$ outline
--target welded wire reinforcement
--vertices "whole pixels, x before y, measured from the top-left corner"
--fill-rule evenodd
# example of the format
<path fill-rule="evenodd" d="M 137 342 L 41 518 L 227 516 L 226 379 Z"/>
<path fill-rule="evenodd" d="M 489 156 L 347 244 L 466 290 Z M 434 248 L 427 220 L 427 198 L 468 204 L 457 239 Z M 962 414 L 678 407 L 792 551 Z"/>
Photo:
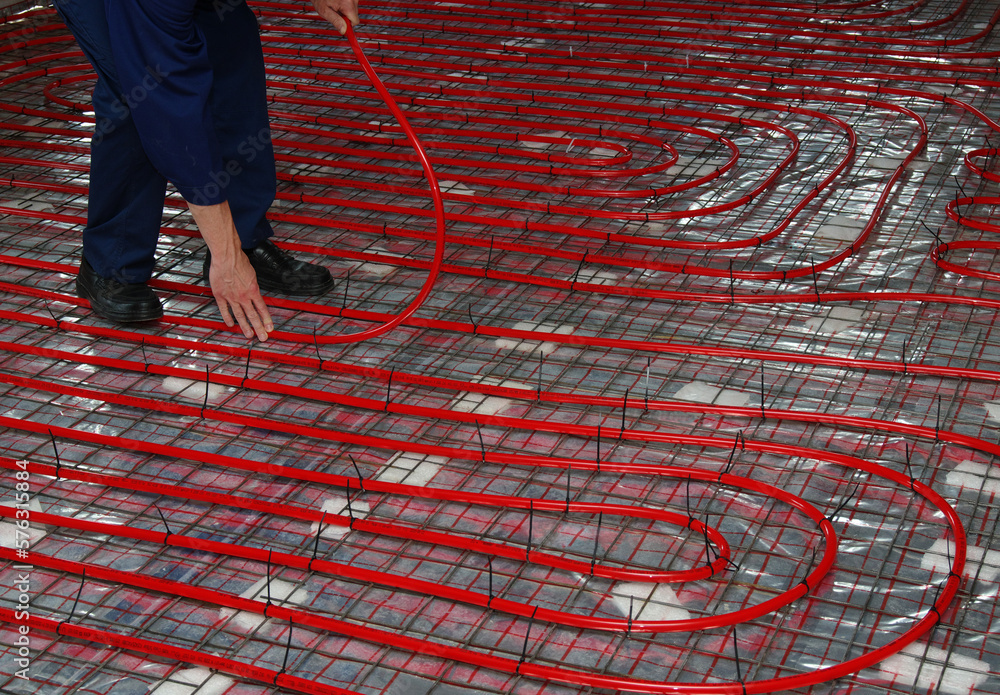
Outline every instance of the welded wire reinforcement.
<path fill-rule="evenodd" d="M 1000 355 L 997 232 L 1000 56 L 995 37 L 1000 10 L 986 2 L 695 3 L 625 0 L 596 4 L 469 0 L 459 3 L 393 2 L 365 9 L 357 37 L 342 38 L 295 2 L 252 2 L 261 22 L 280 181 L 272 216 L 284 248 L 332 267 L 339 285 L 318 303 L 269 298 L 277 328 L 268 342 L 250 344 L 223 324 L 200 277 L 202 245 L 178 195 L 168 196 L 154 286 L 166 302 L 162 322 L 123 329 L 97 319 L 73 290 L 86 207 L 92 70 L 52 11 L 39 6 L 0 23 L 0 263 L 0 480 L 0 645 L 3 693 L 546 693 L 1000 693 L 998 506 Z M 31 681 L 14 673 L 19 626 L 30 629 Z M 19 609 L 18 575 L 30 566 L 30 610 Z M 18 521 L 29 517 L 30 552 L 17 554 Z"/>

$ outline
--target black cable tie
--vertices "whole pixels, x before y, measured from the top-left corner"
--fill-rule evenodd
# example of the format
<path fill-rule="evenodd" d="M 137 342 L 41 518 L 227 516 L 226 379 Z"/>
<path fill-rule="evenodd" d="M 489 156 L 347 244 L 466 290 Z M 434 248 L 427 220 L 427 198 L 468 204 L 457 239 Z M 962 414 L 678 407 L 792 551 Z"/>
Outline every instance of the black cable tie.
<path fill-rule="evenodd" d="M 205 385 L 205 391 L 204 398 L 201 410 L 201 416 L 203 420 L 205 416 L 205 410 L 208 404 L 208 398 L 210 387 L 210 369 L 208 364 L 206 364 L 205 369 L 206 376 Z"/>
<path fill-rule="evenodd" d="M 56 460 L 55 475 L 56 479 L 60 479 L 61 467 L 61 460 L 59 454 L 59 452 L 54 434 L 51 428 L 49 428 L 48 431 L 50 435 L 51 442 L 53 447 Z"/>
<path fill-rule="evenodd" d="M 619 440 L 623 439 L 625 426 L 626 411 L 628 403 L 629 390 L 627 388 L 623 401 L 623 407 L 621 421 L 621 425 L 619 437 Z"/>
<path fill-rule="evenodd" d="M 939 435 L 941 423 L 941 396 L 937 394 L 936 424 L 935 429 L 935 442 L 940 441 Z"/>
<path fill-rule="evenodd" d="M 293 622 L 291 618 L 289 618 L 289 625 L 288 636 L 286 644 L 286 648 L 281 669 L 280 672 L 275 675 L 275 685 L 277 685 L 277 679 L 286 672 L 289 654 L 291 646 L 293 629 Z"/>
<path fill-rule="evenodd" d="M 814 262 L 810 261 L 812 269 L 811 278 L 814 286 L 814 290 L 816 294 L 816 300 L 817 304 L 822 304 L 822 299 L 820 291 L 818 285 L 818 281 L 817 276 L 816 267 Z"/>
<path fill-rule="evenodd" d="M 942 241 L 942 240 L 938 233 L 934 231 L 932 227 L 931 227 L 921 220 L 920 223 L 935 239 L 944 252 L 947 252 L 948 244 Z"/>
<path fill-rule="evenodd" d="M 312 566 L 316 559 L 318 554 L 318 547 L 323 528 L 324 523 L 327 512 L 324 512 L 319 522 L 314 543 L 313 552 L 307 567 L 307 571 L 312 571 Z"/>
<path fill-rule="evenodd" d="M 572 470 L 572 463 L 570 462 L 567 469 L 566 489 L 565 506 L 565 513 L 568 514 L 569 512 L 570 500 L 570 493 Z"/>
<path fill-rule="evenodd" d="M 810 571 L 814 565 L 815 561 L 816 549 L 817 548 L 813 547 L 810 561 L 807 567 L 805 575 L 800 583 L 805 586 L 807 595 L 811 590 L 811 588 L 808 582 L 808 579 Z"/>
<path fill-rule="evenodd" d="M 248 349 L 246 362 L 245 367 L 245 371 L 243 379 L 241 382 L 240 387 L 243 388 L 245 383 L 249 376 L 249 369 L 252 353 L 252 343 L 249 349 Z"/>
<path fill-rule="evenodd" d="M 599 512 L 598 523 L 595 535 L 591 564 L 591 576 L 594 575 L 596 564 L 596 558 L 599 546 L 599 537 L 603 519 L 603 512 Z"/>
<path fill-rule="evenodd" d="M 627 637 L 631 637 L 632 628 L 633 622 L 634 600 L 634 596 L 629 596 L 630 601 L 627 619 Z"/>
<path fill-rule="evenodd" d="M 526 632 L 524 643 L 522 649 L 522 653 L 516 671 L 518 674 L 522 663 L 526 660 L 527 648 L 530 636 L 531 630 L 538 608 L 536 605 L 530 617 Z"/>
<path fill-rule="evenodd" d="M 538 375 L 537 384 L 535 387 L 535 400 L 538 401 L 542 400 L 542 373 L 545 369 L 545 352 L 539 348 L 538 353 Z"/>
<path fill-rule="evenodd" d="M 858 492 L 860 488 L 861 483 L 860 479 L 856 484 L 854 490 L 852 490 L 850 494 L 844 498 L 840 504 L 831 514 L 826 517 L 828 521 L 832 523 L 833 519 L 842 511 Z"/>
<path fill-rule="evenodd" d="M 352 506 L 351 497 L 351 492 L 350 487 L 347 487 L 346 490 L 347 509 L 349 516 L 349 527 L 352 531 L 355 519 Z"/>
<path fill-rule="evenodd" d="M 903 374 L 907 375 L 908 364 L 907 363 L 907 359 L 908 339 L 904 338 L 901 353 L 901 358 L 903 370 Z"/>
<path fill-rule="evenodd" d="M 484 278 L 489 278 L 489 271 L 492 261 L 492 256 L 493 252 L 495 235 L 491 235 L 491 237 L 487 262 L 486 266 L 484 270 Z"/>
<path fill-rule="evenodd" d="M 272 551 L 268 549 L 266 576 L 266 584 L 267 600 L 265 610 L 265 616 L 268 609 L 272 606 L 271 589 L 271 565 Z"/>
<path fill-rule="evenodd" d="M 149 373 L 149 365 L 148 360 L 145 349 L 145 336 L 143 336 L 140 344 L 144 365 L 144 373 L 147 374 Z"/>
<path fill-rule="evenodd" d="M 737 630 L 737 627 L 734 623 L 733 628 L 733 640 L 735 661 L 736 661 L 737 678 L 743 689 L 744 693 L 746 692 L 744 680 L 742 672 L 741 661 L 739 654 Z"/>
<path fill-rule="evenodd" d="M 730 281 L 729 288 L 731 300 L 732 305 L 736 303 L 735 296 L 734 282 L 735 282 L 734 274 L 733 269 L 733 262 L 731 258 L 729 261 L 729 277 Z"/>
<path fill-rule="evenodd" d="M 936 593 L 933 601 L 929 609 L 928 613 L 933 613 L 937 616 L 936 623 L 940 623 L 943 619 L 942 615 L 937 607 L 937 602 L 939 599 L 944 587 L 943 583 L 942 585 L 938 585 Z"/>
<path fill-rule="evenodd" d="M 53 312 L 49 304 L 47 303 L 43 305 L 49 314 L 55 325 L 54 328 L 58 328 L 60 323 Z"/>
<path fill-rule="evenodd" d="M 712 566 L 717 557 L 721 557 L 721 554 L 716 553 L 711 545 L 707 529 L 708 528 L 706 524 L 702 524 L 701 533 L 702 531 L 704 545 L 706 554 L 706 559 L 707 565 L 711 573 L 710 576 L 713 576 L 715 572 Z M 715 554 L 716 558 L 713 558 L 713 554 Z"/>
<path fill-rule="evenodd" d="M 962 194 L 963 198 L 967 199 L 971 201 L 974 199 L 968 195 L 964 188 L 961 181 L 957 180 L 956 179 L 956 183 L 959 189 Z"/>
<path fill-rule="evenodd" d="M 324 361 L 320 349 L 318 341 L 317 330 L 317 326 L 314 326 L 313 333 L 313 340 L 314 346 L 319 362 L 320 369 L 323 369 Z"/>
<path fill-rule="evenodd" d="M 493 597 L 493 572 L 492 559 L 491 557 L 487 557 L 489 577 L 488 582 L 488 596 L 487 609 L 491 608 Z"/>
<path fill-rule="evenodd" d="M 588 257 L 589 251 L 585 251 L 585 252 L 578 265 L 575 271 L 571 280 L 570 287 L 571 291 L 575 290 L 575 286 L 580 272 L 583 266 L 586 262 Z"/>
<path fill-rule="evenodd" d="M 734 441 L 732 449 L 728 459 L 726 467 L 719 474 L 717 481 L 720 482 L 723 476 L 728 474 L 732 467 L 735 459 L 736 452 L 741 440 L 742 434 L 742 429 L 737 435 Z"/>
<path fill-rule="evenodd" d="M 961 582 L 962 577 L 954 571 L 953 562 L 953 558 L 951 550 L 951 545 L 950 536 L 946 536 L 946 549 L 949 567 L 948 577 L 949 579 L 954 578 L 959 579 Z"/>
<path fill-rule="evenodd" d="M 937 607 L 936 603 L 937 597 L 935 599 L 935 603 L 932 604 L 929 609 L 929 613 L 934 613 L 936 616 L 936 620 L 935 622 L 939 623 L 942 621 L 942 617 Z"/>
<path fill-rule="evenodd" d="M 533 517 L 534 513 L 533 506 L 533 499 L 529 501 L 529 526 L 526 547 L 526 562 L 530 561 L 530 555 L 533 532 Z"/>
<path fill-rule="evenodd" d="M 81 576 L 81 580 L 79 588 L 70 612 L 68 618 L 62 622 L 64 623 L 72 620 L 75 614 L 79 602 L 86 579 L 86 567 L 84 567 Z"/>
<path fill-rule="evenodd" d="M 157 511 L 166 529 L 166 534 L 163 540 L 163 544 L 166 545 L 169 539 L 173 534 L 162 511 L 158 506 L 154 504 L 153 506 Z"/>
<path fill-rule="evenodd" d="M 384 407 L 384 412 L 387 412 L 389 408 L 390 402 L 391 391 L 394 374 L 394 368 L 391 368 L 387 384 L 386 393 Z"/>
<path fill-rule="evenodd" d="M 346 306 L 348 298 L 348 292 L 350 284 L 351 276 L 351 268 L 348 268 L 347 274 L 344 287 L 344 291 L 342 303 L 341 314 L 346 310 Z"/>
<path fill-rule="evenodd" d="M 358 479 L 359 487 L 361 491 L 365 491 L 364 483 L 364 479 L 362 475 L 358 465 L 352 455 L 348 454 L 348 456 L 351 461 L 356 473 Z"/>
<path fill-rule="evenodd" d="M 905 452 L 905 463 L 907 472 L 910 482 L 910 487 L 911 491 L 915 491 L 914 488 L 915 478 L 913 474 L 911 462 L 910 449 L 909 451 L 908 443 L 904 442 Z"/>
<path fill-rule="evenodd" d="M 486 461 L 486 453 L 484 441 L 481 430 L 480 424 L 477 418 L 475 424 L 477 429 L 477 433 L 480 445 L 482 462 L 485 463 Z"/>
<path fill-rule="evenodd" d="M 467 309 L 469 320 L 472 326 L 473 335 L 477 335 L 478 327 L 473 317 L 471 308 L 471 304 L 467 305 Z"/>

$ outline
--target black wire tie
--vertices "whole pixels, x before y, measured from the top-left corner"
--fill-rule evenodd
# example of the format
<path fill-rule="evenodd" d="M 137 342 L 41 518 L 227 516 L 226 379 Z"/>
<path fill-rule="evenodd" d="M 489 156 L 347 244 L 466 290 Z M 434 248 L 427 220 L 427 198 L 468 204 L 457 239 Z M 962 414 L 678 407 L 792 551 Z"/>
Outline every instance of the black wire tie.
<path fill-rule="evenodd" d="M 157 511 L 166 529 L 166 535 L 163 541 L 164 545 L 166 545 L 169 539 L 169 537 L 173 534 L 162 511 L 158 506 L 154 504 L 153 506 Z"/>
<path fill-rule="evenodd" d="M 73 619 L 79 602 L 86 579 L 86 568 L 84 568 L 81 575 L 81 582 L 72 607 L 68 617 L 64 622 L 67 622 Z"/>
<path fill-rule="evenodd" d="M 208 404 L 208 398 L 210 387 L 210 369 L 208 364 L 206 364 L 205 369 L 206 378 L 205 381 L 205 391 L 202 408 L 201 409 L 201 416 L 204 420 L 204 414 Z"/>
<path fill-rule="evenodd" d="M 359 468 L 357 463 L 352 455 L 348 454 L 348 456 L 351 461 L 356 473 L 358 479 L 359 485 L 360 490 L 365 491 L 364 483 L 364 479 Z"/>
<path fill-rule="evenodd" d="M 594 568 L 597 564 L 597 546 L 601 539 L 601 524 L 604 520 L 604 512 L 598 512 L 597 517 L 597 533 L 594 534 L 594 554 L 590 556 L 590 576 L 594 577 Z"/>
<path fill-rule="evenodd" d="M 629 391 L 627 388 L 623 401 L 623 406 L 619 439 L 623 439 L 625 426 L 626 408 L 627 410 L 628 402 Z"/>
<path fill-rule="evenodd" d="M 323 369 L 324 361 L 320 349 L 318 341 L 317 331 L 317 327 L 314 325 L 313 334 L 313 340 L 314 346 L 320 365 L 320 369 Z"/>
<path fill-rule="evenodd" d="M 847 505 L 850 502 L 860 489 L 861 481 L 859 480 L 850 494 L 845 497 L 832 514 L 827 517 L 827 520 L 832 523 L 834 517 L 836 517 Z"/>
<path fill-rule="evenodd" d="M 524 642 L 523 644 L 521 657 L 518 663 L 518 674 L 521 665 L 526 659 L 527 648 L 534 619 L 539 607 L 535 606 L 528 623 Z"/>
<path fill-rule="evenodd" d="M 488 597 L 487 608 L 491 608 L 491 604 L 493 599 L 493 574 L 492 557 L 487 557 L 489 577 L 488 582 Z"/>
<path fill-rule="evenodd" d="M 907 472 L 910 482 L 910 488 L 912 492 L 914 489 L 915 478 L 912 470 L 910 450 L 909 451 L 908 443 L 904 442 L 906 460 L 905 461 L 906 468 Z"/>
<path fill-rule="evenodd" d="M 272 603 L 271 592 L 271 561 L 272 551 L 269 549 L 267 559 L 266 583 L 267 601 L 265 611 L 265 616 L 267 609 L 271 608 Z"/>
<path fill-rule="evenodd" d="M 240 386 L 243 388 L 245 383 L 249 376 L 249 369 L 252 353 L 252 343 L 249 349 L 248 349 L 244 376 Z"/>
<path fill-rule="evenodd" d="M 599 474 L 601 471 L 601 426 L 600 423 L 597 427 L 596 446 L 596 456 L 597 470 Z"/>
<path fill-rule="evenodd" d="M 486 461 L 486 454 L 484 440 L 482 435 L 481 428 L 479 421 L 477 419 L 474 421 L 477 429 L 477 433 L 480 445 L 481 453 L 481 459 L 484 464 Z"/>
<path fill-rule="evenodd" d="M 530 554 L 533 532 L 533 517 L 534 513 L 533 508 L 533 500 L 529 500 L 529 525 L 527 542 L 526 547 L 526 561 L 530 561 Z"/>
<path fill-rule="evenodd" d="M 346 310 L 346 306 L 348 298 L 348 291 L 350 283 L 351 277 L 351 270 L 349 267 L 347 274 L 345 283 L 344 292 L 342 303 L 342 314 Z"/>
<path fill-rule="evenodd" d="M 293 627 L 293 622 L 291 618 L 289 618 L 289 628 L 287 642 L 281 670 L 275 674 L 273 682 L 276 686 L 279 678 L 286 673 L 289 654 L 291 646 Z"/>
<path fill-rule="evenodd" d="M 387 412 L 390 404 L 390 400 L 392 384 L 394 376 L 394 368 L 391 368 L 386 390 L 385 403 L 384 407 L 384 411 Z"/>
<path fill-rule="evenodd" d="M 325 518 L 328 512 L 324 512 L 318 525 L 312 555 L 309 563 L 307 569 L 312 572 L 312 563 L 316 560 L 318 553 L 318 547 L 324 524 Z"/>
<path fill-rule="evenodd" d="M 61 465 L 61 460 L 59 454 L 59 452 L 54 434 L 50 427 L 48 430 L 54 451 L 56 462 L 55 475 L 56 479 L 60 479 Z"/>

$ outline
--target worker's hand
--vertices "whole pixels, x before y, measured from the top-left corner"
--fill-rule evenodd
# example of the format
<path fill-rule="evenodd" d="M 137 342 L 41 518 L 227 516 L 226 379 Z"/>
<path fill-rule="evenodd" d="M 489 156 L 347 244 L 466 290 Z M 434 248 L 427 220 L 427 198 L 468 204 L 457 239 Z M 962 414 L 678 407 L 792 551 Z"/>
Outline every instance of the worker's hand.
<path fill-rule="evenodd" d="M 312 0 L 316 12 L 331 23 L 342 36 L 346 33 L 347 25 L 345 18 L 350 21 L 352 26 L 357 26 L 360 22 L 358 11 L 358 0 Z"/>
<path fill-rule="evenodd" d="M 257 285 L 256 274 L 245 254 L 240 251 L 235 258 L 235 262 L 221 263 L 213 255 L 209 275 L 209 280 L 212 291 L 226 325 L 231 327 L 237 324 L 248 339 L 256 335 L 260 341 L 265 341 L 274 327 L 268 310 Z"/>
<path fill-rule="evenodd" d="M 228 202 L 207 206 L 200 206 L 189 202 L 189 207 L 197 225 L 211 252 L 211 262 L 209 272 L 209 283 L 225 323 L 229 328 L 237 324 L 248 339 L 256 335 L 262 342 L 273 329 L 273 322 L 258 287 L 256 274 L 241 246 L 239 237 L 233 221 Z"/>

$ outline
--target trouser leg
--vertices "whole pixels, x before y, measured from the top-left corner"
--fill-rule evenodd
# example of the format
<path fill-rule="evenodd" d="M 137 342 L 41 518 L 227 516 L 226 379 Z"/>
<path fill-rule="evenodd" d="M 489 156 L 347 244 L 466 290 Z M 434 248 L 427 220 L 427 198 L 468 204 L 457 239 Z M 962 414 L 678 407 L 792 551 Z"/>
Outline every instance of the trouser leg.
<path fill-rule="evenodd" d="M 244 248 L 253 248 L 274 234 L 265 216 L 274 199 L 276 190 L 276 172 L 268 116 L 263 56 L 256 17 L 243 0 L 231 0 L 225 3 L 203 3 L 194 20 L 204 36 L 213 70 L 213 86 L 210 102 L 213 124 L 222 153 L 224 170 L 216 178 L 225 188 L 235 224 Z"/>
<path fill-rule="evenodd" d="M 127 106 L 131 99 L 142 98 L 142 94 L 123 95 L 113 60 L 103 0 L 70 0 L 56 3 L 56 7 L 97 73 L 98 79 L 93 96 L 96 125 L 91 144 L 91 164 L 87 227 L 83 234 L 83 254 L 98 275 L 129 284 L 146 282 L 152 274 L 167 182 L 152 165 L 145 153 Z"/>

